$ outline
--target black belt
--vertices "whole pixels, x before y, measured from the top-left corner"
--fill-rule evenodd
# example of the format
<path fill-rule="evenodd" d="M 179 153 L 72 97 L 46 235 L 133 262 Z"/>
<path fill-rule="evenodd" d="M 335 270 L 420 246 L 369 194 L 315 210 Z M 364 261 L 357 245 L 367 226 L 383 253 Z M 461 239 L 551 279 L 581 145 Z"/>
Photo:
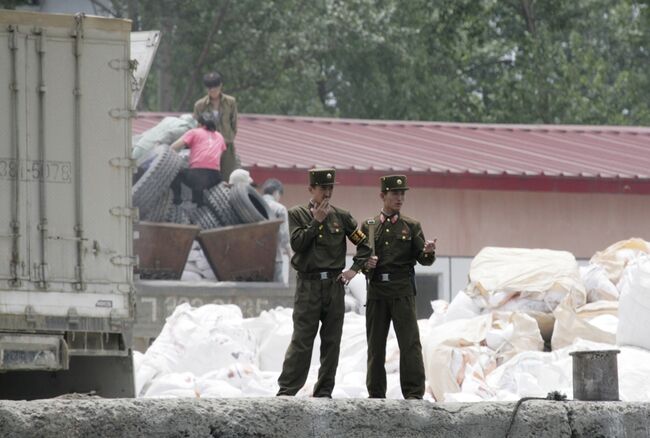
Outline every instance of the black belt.
<path fill-rule="evenodd" d="M 412 274 L 409 272 L 374 272 L 371 281 L 376 282 L 389 282 L 402 279 L 409 278 Z"/>
<path fill-rule="evenodd" d="M 341 274 L 341 270 L 336 270 L 332 271 L 327 271 L 315 272 L 309 273 L 297 272 L 297 278 L 304 280 L 323 280 L 335 278 L 340 274 Z"/>

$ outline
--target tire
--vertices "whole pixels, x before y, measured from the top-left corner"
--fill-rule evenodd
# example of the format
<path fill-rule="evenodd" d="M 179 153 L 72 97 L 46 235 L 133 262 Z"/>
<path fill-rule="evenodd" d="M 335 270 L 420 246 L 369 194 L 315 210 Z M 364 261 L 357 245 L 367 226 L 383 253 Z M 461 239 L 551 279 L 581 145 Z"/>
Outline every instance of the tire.
<path fill-rule="evenodd" d="M 217 228 L 220 227 L 220 224 L 209 208 L 203 206 L 190 211 L 190 219 L 192 223 L 200 226 L 204 230 Z"/>
<path fill-rule="evenodd" d="M 223 226 L 239 224 L 243 222 L 236 213 L 230 204 L 229 200 L 230 196 L 230 188 L 223 182 L 218 185 L 204 191 L 203 196 L 208 206 Z"/>
<path fill-rule="evenodd" d="M 166 222 L 180 224 L 184 224 L 186 225 L 191 223 L 189 216 L 186 210 L 180 205 L 172 205 L 167 211 Z"/>
<path fill-rule="evenodd" d="M 144 216 L 141 215 L 142 219 L 147 221 L 156 222 L 166 222 L 168 214 L 170 209 L 174 207 L 172 203 L 173 201 L 173 195 L 172 191 L 168 189 L 157 201 L 154 207 L 148 210 Z"/>
<path fill-rule="evenodd" d="M 271 216 L 268 206 L 266 202 L 253 187 L 248 184 L 236 184 L 231 188 L 229 201 L 234 210 L 244 223 L 253 223 L 269 219 Z"/>
<path fill-rule="evenodd" d="M 183 167 L 183 160 L 173 151 L 169 148 L 167 148 L 157 155 L 143 175 L 132 188 L 132 197 L 133 205 L 139 208 L 141 217 L 147 217 L 150 211 L 156 209 L 158 202 L 169 188 L 172 182 L 178 173 Z"/>

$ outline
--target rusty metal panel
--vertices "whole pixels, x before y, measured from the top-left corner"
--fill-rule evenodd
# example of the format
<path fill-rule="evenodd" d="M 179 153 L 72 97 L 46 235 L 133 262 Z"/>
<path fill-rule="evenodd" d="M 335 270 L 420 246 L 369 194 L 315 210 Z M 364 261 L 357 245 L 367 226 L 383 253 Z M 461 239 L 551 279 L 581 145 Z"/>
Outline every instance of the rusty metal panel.
<path fill-rule="evenodd" d="M 133 226 L 137 236 L 134 240 L 134 252 L 139 258 L 139 264 L 135 272 L 139 274 L 141 278 L 172 279 L 180 279 L 183 271 L 193 242 L 200 230 L 199 226 L 167 223 L 141 222 Z"/>
<path fill-rule="evenodd" d="M 281 220 L 273 220 L 248 224 L 231 226 L 201 231 L 198 239 L 210 265 L 220 281 L 272 281 L 273 277 L 277 245 L 277 238 L 278 230 Z"/>

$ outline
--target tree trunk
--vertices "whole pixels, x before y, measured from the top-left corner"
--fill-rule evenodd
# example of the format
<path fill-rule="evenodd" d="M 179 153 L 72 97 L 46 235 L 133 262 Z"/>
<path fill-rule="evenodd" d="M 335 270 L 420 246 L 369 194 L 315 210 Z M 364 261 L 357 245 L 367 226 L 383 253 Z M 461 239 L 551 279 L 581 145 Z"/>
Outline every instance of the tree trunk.
<path fill-rule="evenodd" d="M 158 51 L 156 57 L 157 61 L 158 81 L 158 111 L 171 111 L 173 106 L 174 94 L 172 69 L 173 55 L 173 32 L 175 24 L 174 8 L 169 1 L 161 1 L 159 5 L 160 9 L 161 39 Z"/>

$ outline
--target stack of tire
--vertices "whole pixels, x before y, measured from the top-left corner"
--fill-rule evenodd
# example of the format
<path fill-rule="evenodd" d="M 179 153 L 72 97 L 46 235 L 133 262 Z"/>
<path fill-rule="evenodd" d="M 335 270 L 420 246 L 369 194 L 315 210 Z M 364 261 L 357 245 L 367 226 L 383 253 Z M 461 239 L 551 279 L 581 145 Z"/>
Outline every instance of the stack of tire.
<path fill-rule="evenodd" d="M 133 205 L 139 209 L 141 220 L 155 222 L 168 222 L 182 224 L 197 224 L 203 229 L 211 229 L 226 226 L 256 222 L 269 219 L 270 215 L 267 204 L 254 188 L 248 184 L 236 184 L 231 186 L 223 182 L 203 192 L 205 202 L 203 206 L 197 207 L 189 202 L 178 205 L 173 205 L 173 196 L 170 186 L 177 174 L 186 166 L 186 162 L 175 152 L 168 147 L 164 147 L 155 157 L 141 177 L 132 188 L 132 197 Z"/>
<path fill-rule="evenodd" d="M 176 176 L 185 165 L 184 160 L 176 153 L 167 146 L 154 158 L 147 169 L 137 182 L 132 186 L 132 199 L 133 205 L 139 209 L 140 219 L 143 220 L 157 222 L 165 222 L 169 217 L 169 212 L 172 207 L 173 195 L 169 187 Z"/>
<path fill-rule="evenodd" d="M 269 219 L 270 213 L 266 202 L 250 184 L 237 184 L 230 186 L 223 182 L 203 192 L 205 204 L 192 212 L 190 219 L 204 229 L 208 229 L 240 224 L 253 223 Z"/>

